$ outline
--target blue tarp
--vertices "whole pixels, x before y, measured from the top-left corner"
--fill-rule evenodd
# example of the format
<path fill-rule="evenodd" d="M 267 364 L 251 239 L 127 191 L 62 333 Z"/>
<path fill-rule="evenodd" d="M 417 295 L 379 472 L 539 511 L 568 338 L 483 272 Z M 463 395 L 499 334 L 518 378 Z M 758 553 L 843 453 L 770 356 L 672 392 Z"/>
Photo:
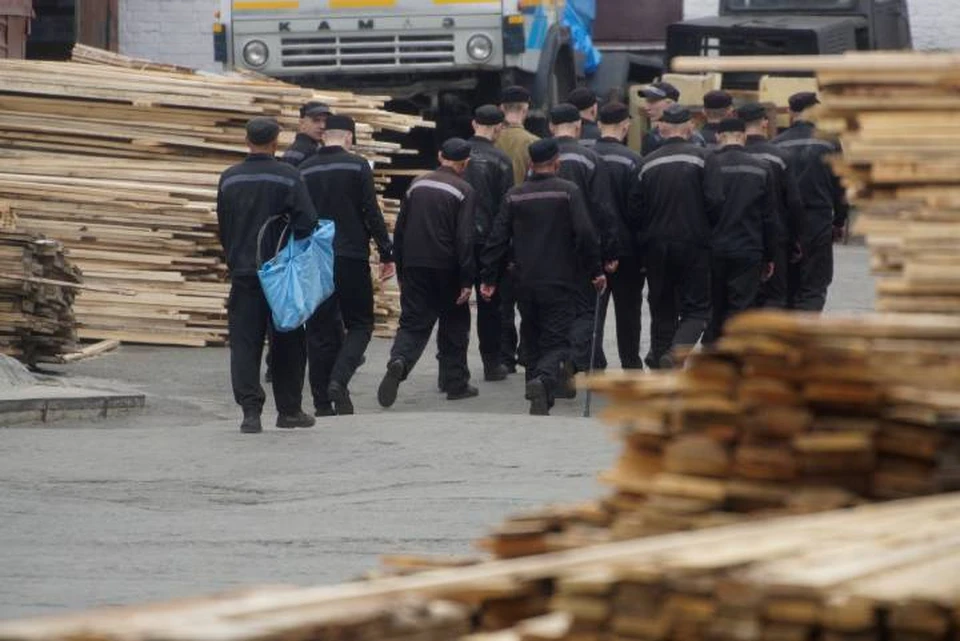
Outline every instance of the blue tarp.
<path fill-rule="evenodd" d="M 570 29 L 571 37 L 575 50 L 585 55 L 584 71 L 588 74 L 594 73 L 602 60 L 602 54 L 594 45 L 592 39 L 592 31 L 593 23 L 596 17 L 596 0 L 566 0 L 563 20 L 563 24 Z"/>

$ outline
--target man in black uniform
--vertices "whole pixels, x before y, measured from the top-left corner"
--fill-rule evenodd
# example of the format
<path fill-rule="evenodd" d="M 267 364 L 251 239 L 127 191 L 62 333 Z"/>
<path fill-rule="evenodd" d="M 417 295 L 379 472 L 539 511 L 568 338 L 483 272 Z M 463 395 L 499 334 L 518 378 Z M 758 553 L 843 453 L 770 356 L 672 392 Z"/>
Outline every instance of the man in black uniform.
<path fill-rule="evenodd" d="M 793 95 L 789 100 L 792 124 L 790 128 L 772 141 L 788 154 L 790 170 L 796 178 L 804 204 L 805 215 L 803 220 L 800 237 L 802 254 L 800 261 L 793 266 L 788 304 L 791 308 L 808 311 L 822 311 L 833 276 L 834 261 L 832 243 L 843 241 L 849 208 L 842 185 L 826 161 L 825 156 L 841 153 L 838 143 L 815 138 L 815 125 L 807 117 L 807 112 L 820 102 L 814 92 L 804 92 Z"/>
<path fill-rule="evenodd" d="M 472 151 L 465 178 L 475 191 L 475 254 L 478 261 L 504 197 L 509 189 L 513 187 L 513 163 L 508 155 L 494 146 L 504 122 L 504 113 L 495 105 L 484 105 L 475 110 L 473 123 L 474 135 L 469 141 Z M 477 330 L 486 381 L 501 381 L 507 377 L 508 369 L 501 361 L 501 328 L 500 295 L 495 295 L 488 300 L 479 296 L 480 279 L 479 274 L 476 283 L 478 296 L 477 305 Z"/>
<path fill-rule="evenodd" d="M 733 114 L 733 100 L 730 94 L 721 90 L 714 90 L 705 94 L 703 100 L 704 115 L 706 122 L 699 132 L 708 147 L 714 147 L 718 145 L 717 132 L 718 124 Z"/>
<path fill-rule="evenodd" d="M 304 104 L 300 109 L 299 130 L 293 142 L 281 157 L 283 161 L 294 166 L 298 166 L 314 154 L 322 143 L 323 135 L 326 125 L 326 120 L 331 113 L 329 106 L 324 103 L 316 101 L 311 101 Z"/>
<path fill-rule="evenodd" d="M 395 228 L 394 249 L 401 289 L 401 315 L 399 329 L 392 348 L 387 370 L 378 390 L 378 400 L 383 407 L 390 407 L 395 402 L 399 385 L 407 377 L 426 347 L 435 324 L 439 319 L 440 358 L 448 400 L 458 400 L 477 396 L 478 390 L 468 384 L 470 376 L 467 364 L 470 324 L 469 301 L 475 278 L 474 235 L 474 190 L 462 177 L 466 171 L 471 151 L 470 144 L 460 138 L 453 138 L 443 143 L 439 156 L 441 168 L 415 180 L 406 194 Z"/>
<path fill-rule="evenodd" d="M 512 189 L 506 196 L 483 254 L 481 295 L 488 298 L 494 295 L 504 259 L 512 244 L 515 255 L 518 298 L 521 315 L 521 330 L 528 357 L 526 372 L 526 399 L 530 401 L 530 414 L 547 415 L 556 394 L 561 363 L 568 359 L 570 328 L 575 316 L 569 301 L 581 287 L 581 282 L 586 272 L 599 292 L 607 285 L 601 264 L 599 247 L 581 191 L 572 183 L 556 176 L 560 165 L 557 141 L 549 139 L 533 143 L 530 147 L 532 174 L 523 184 Z"/>
<path fill-rule="evenodd" d="M 217 207 L 220 241 L 225 254 L 232 282 L 228 306 L 228 320 L 230 336 L 231 376 L 234 398 L 245 414 L 240 430 L 245 433 L 262 432 L 261 416 L 265 395 L 259 380 L 260 365 L 266 331 L 271 322 L 271 313 L 257 275 L 258 241 L 260 230 L 272 216 L 285 216 L 295 236 L 302 237 L 309 235 L 317 224 L 317 215 L 298 170 L 275 159 L 280 128 L 276 121 L 268 118 L 253 118 L 247 125 L 247 144 L 251 152 L 245 161 L 226 170 L 219 180 Z M 273 334 L 274 370 L 273 390 L 278 413 L 277 428 L 312 427 L 315 419 L 303 413 L 301 406 L 305 352 L 303 330 Z M 264 250 L 277 247 L 282 223 L 275 222 L 263 243 Z"/>
<path fill-rule="evenodd" d="M 651 350 L 645 360 L 650 368 L 673 367 L 674 361 L 670 354 L 673 348 L 693 348 L 701 338 L 710 315 L 709 250 L 710 226 L 704 204 L 703 175 L 707 150 L 688 141 L 692 131 L 691 115 L 688 109 L 673 104 L 664 111 L 660 124 L 664 142 L 659 150 L 643 158 L 631 196 L 629 209 L 632 226 L 638 235 L 640 251 L 646 262 L 651 312 Z"/>
<path fill-rule="evenodd" d="M 620 253 L 615 212 L 610 201 L 610 184 L 604 161 L 592 150 L 581 145 L 578 141 L 581 131 L 581 120 L 579 111 L 572 104 L 564 103 L 554 107 L 551 111 L 551 128 L 559 148 L 560 169 L 559 176 L 574 183 L 583 193 L 594 227 L 600 241 L 605 270 L 609 273 L 615 272 L 618 266 L 617 259 Z M 596 295 L 587 274 L 584 273 L 579 294 L 576 299 L 577 315 L 572 328 L 572 360 L 567 364 L 569 373 L 589 371 L 592 360 L 598 369 L 605 369 L 607 362 L 602 349 L 603 323 L 599 324 L 596 355 L 591 353 L 596 304 L 595 299 Z M 564 397 L 573 397 L 577 393 L 568 376 L 562 392 Z"/>
<path fill-rule="evenodd" d="M 756 306 L 785 309 L 787 303 L 788 265 L 799 258 L 799 242 L 800 228 L 804 216 L 803 203 L 795 177 L 789 170 L 789 157 L 782 149 L 768 141 L 769 123 L 766 107 L 759 103 L 748 103 L 736 111 L 738 115 L 746 124 L 746 151 L 769 163 L 777 188 L 777 210 L 776 214 L 777 242 L 774 248 L 774 260 L 775 268 L 772 277 L 762 284 Z"/>
<path fill-rule="evenodd" d="M 662 115 L 666 109 L 676 104 L 680 99 L 680 92 L 675 86 L 666 82 L 658 82 L 650 85 L 640 92 L 646 100 L 644 108 L 650 125 L 650 129 L 642 140 L 641 149 L 642 155 L 646 156 L 657 150 L 664 144 L 666 137 L 660 129 L 659 125 Z M 688 136 L 690 141 L 700 146 L 705 146 L 705 142 L 699 132 L 693 131 Z"/>
<path fill-rule="evenodd" d="M 598 113 L 598 102 L 596 94 L 588 88 L 584 87 L 579 87 L 571 92 L 568 97 L 568 102 L 573 105 L 579 110 L 582 126 L 580 140 L 586 146 L 592 146 L 600 137 L 600 130 L 597 123 Z"/>
<path fill-rule="evenodd" d="M 612 188 L 612 199 L 617 215 L 619 250 L 618 269 L 610 278 L 616 318 L 617 343 L 621 366 L 625 369 L 642 369 L 642 360 L 640 356 L 642 297 L 645 279 L 645 271 L 635 246 L 635 240 L 628 224 L 629 195 L 637 176 L 641 160 L 640 156 L 623 144 L 630 126 L 630 116 L 628 107 L 622 103 L 615 102 L 604 105 L 599 111 L 601 137 L 593 149 L 605 162 Z"/>
<path fill-rule="evenodd" d="M 777 238 L 775 215 L 777 204 L 777 186 L 769 163 L 746 151 L 745 123 L 737 117 L 722 120 L 716 128 L 719 148 L 707 157 L 704 172 L 704 184 L 707 214 L 713 228 L 711 239 L 711 269 L 712 309 L 711 320 L 704 342 L 714 342 L 720 337 L 723 326 L 727 320 L 753 306 L 762 281 L 770 278 L 774 269 L 773 256 Z"/>
<path fill-rule="evenodd" d="M 307 336 L 310 382 L 317 416 L 343 415 L 355 413 L 347 386 L 362 361 L 374 327 L 373 285 L 369 263 L 369 248 L 371 237 L 375 241 L 380 257 L 380 277 L 385 280 L 394 274 L 392 246 L 377 200 L 372 169 L 366 159 L 350 152 L 355 134 L 355 122 L 348 116 L 332 115 L 327 118 L 323 147 L 299 167 L 317 211 L 326 211 L 335 223 L 335 294 L 319 307 L 307 325 Z"/>

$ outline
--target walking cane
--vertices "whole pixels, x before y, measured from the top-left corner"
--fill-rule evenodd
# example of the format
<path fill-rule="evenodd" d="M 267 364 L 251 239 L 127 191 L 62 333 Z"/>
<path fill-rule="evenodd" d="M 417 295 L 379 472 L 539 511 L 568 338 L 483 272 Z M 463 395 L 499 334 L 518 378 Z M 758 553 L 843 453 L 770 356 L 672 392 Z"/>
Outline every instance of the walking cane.
<path fill-rule="evenodd" d="M 596 299 L 590 357 L 588 374 L 592 374 L 595 367 L 600 318 L 600 312 L 601 302 L 604 291 L 598 289 Z M 585 395 L 583 417 L 589 418 L 591 414 L 592 391 L 588 389 Z"/>

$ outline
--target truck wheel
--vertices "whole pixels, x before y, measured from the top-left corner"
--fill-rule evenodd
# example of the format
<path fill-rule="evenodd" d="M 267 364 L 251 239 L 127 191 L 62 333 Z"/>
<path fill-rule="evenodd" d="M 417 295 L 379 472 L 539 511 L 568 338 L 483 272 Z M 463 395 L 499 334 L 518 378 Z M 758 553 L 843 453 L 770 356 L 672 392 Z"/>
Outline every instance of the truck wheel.
<path fill-rule="evenodd" d="M 562 47 L 554 62 L 550 77 L 546 109 L 564 101 L 571 91 L 576 88 L 576 73 L 573 52 L 567 47 Z"/>

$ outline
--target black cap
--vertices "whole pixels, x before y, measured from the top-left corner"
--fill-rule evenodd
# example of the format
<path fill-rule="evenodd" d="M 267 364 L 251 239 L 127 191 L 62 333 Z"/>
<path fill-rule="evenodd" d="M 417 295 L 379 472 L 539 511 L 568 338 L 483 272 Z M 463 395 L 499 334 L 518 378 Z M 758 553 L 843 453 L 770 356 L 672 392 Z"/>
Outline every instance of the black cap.
<path fill-rule="evenodd" d="M 463 139 L 454 137 L 445 141 L 441 147 L 441 154 L 444 159 L 451 161 L 463 161 L 469 158 L 471 151 L 470 145 Z"/>
<path fill-rule="evenodd" d="M 732 106 L 733 102 L 733 99 L 731 95 L 724 91 L 718 90 L 714 90 L 705 94 L 703 100 L 703 106 L 707 109 L 726 109 Z"/>
<path fill-rule="evenodd" d="M 656 101 L 664 99 L 670 99 L 674 101 L 678 101 L 680 97 L 680 91 L 670 83 L 662 82 L 658 82 L 650 85 L 640 92 L 646 98 L 650 100 Z"/>
<path fill-rule="evenodd" d="M 529 145 L 528 150 L 532 163 L 537 164 L 542 164 L 550 161 L 558 156 L 559 152 L 559 146 L 555 139 L 551 138 L 546 138 L 534 142 Z"/>
<path fill-rule="evenodd" d="M 767 118 L 767 110 L 762 104 L 755 102 L 751 102 L 740 107 L 736 112 L 738 117 L 747 123 L 755 122 Z"/>
<path fill-rule="evenodd" d="M 683 124 L 689 122 L 692 116 L 690 110 L 680 105 L 671 105 L 665 109 L 660 121 L 670 124 Z"/>
<path fill-rule="evenodd" d="M 621 102 L 611 102 L 604 105 L 599 111 L 599 120 L 601 124 L 618 124 L 630 119 L 630 115 L 629 108 Z"/>
<path fill-rule="evenodd" d="M 527 89 L 521 86 L 515 85 L 514 86 L 510 86 L 502 90 L 501 99 L 501 104 L 514 103 L 527 103 L 531 102 L 531 94 Z"/>
<path fill-rule="evenodd" d="M 590 108 L 597 104 L 597 96 L 593 91 L 585 87 L 578 87 L 571 92 L 567 97 L 567 101 L 575 106 L 578 110 L 582 111 Z"/>
<path fill-rule="evenodd" d="M 796 113 L 802 112 L 811 107 L 820 103 L 820 102 L 815 92 L 801 92 L 791 96 L 789 99 L 789 104 L 790 110 Z"/>
<path fill-rule="evenodd" d="M 317 101 L 310 101 L 303 104 L 300 109 L 300 118 L 309 117 L 313 117 L 329 115 L 332 113 L 330 107 L 325 103 Z"/>
<path fill-rule="evenodd" d="M 331 115 L 327 117 L 326 126 L 326 130 L 329 131 L 335 130 L 344 131 L 348 131 L 355 134 L 355 122 L 351 117 L 344 115 Z"/>
<path fill-rule="evenodd" d="M 246 136 L 248 141 L 255 145 L 266 145 L 276 140 L 281 130 L 280 126 L 275 119 L 266 117 L 256 117 L 249 120 L 246 126 Z"/>
<path fill-rule="evenodd" d="M 741 133 L 745 132 L 745 122 L 739 118 L 728 118 L 721 121 L 717 127 L 717 134 L 728 133 Z"/>
<path fill-rule="evenodd" d="M 495 105 L 484 105 L 477 108 L 474 113 L 474 119 L 478 124 L 487 126 L 498 125 L 504 121 L 504 116 L 502 111 Z"/>
<path fill-rule="evenodd" d="M 569 103 L 561 103 L 550 109 L 550 120 L 551 124 L 558 125 L 578 122 L 581 120 L 580 111 L 577 107 Z"/>

